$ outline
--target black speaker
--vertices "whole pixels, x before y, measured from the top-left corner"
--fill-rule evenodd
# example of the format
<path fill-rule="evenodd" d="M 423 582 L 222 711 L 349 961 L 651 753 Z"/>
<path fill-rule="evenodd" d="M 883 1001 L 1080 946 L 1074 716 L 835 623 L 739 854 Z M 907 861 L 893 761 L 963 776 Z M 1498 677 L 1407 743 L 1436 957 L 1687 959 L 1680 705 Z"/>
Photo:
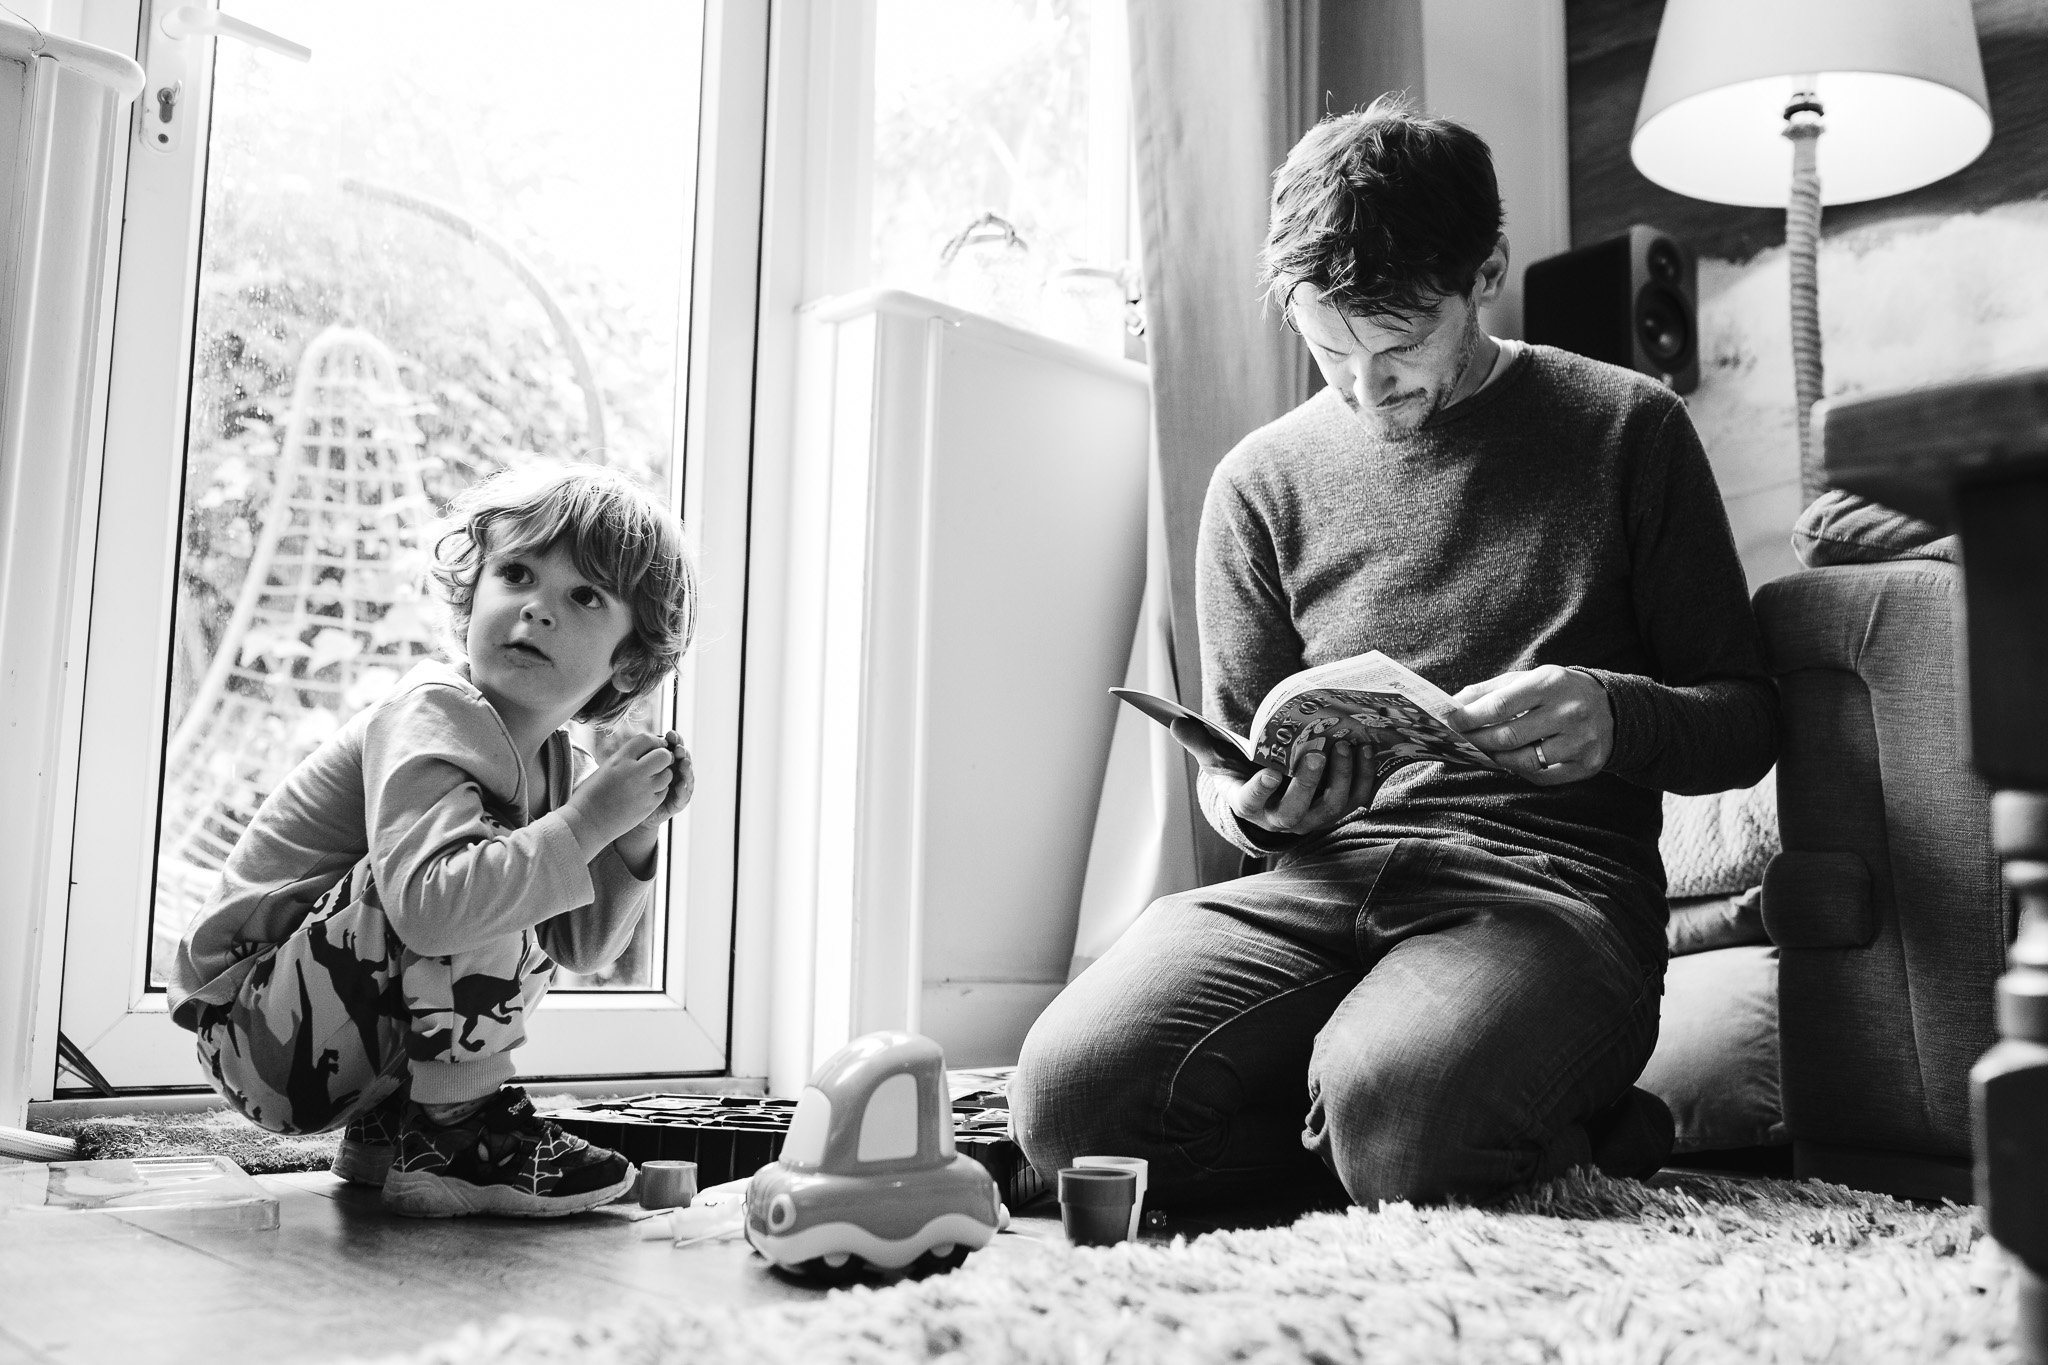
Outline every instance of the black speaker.
<path fill-rule="evenodd" d="M 1637 224 L 1626 235 L 1531 263 L 1523 281 L 1524 338 L 1632 369 L 1660 379 L 1682 394 L 1694 390 L 1699 380 L 1696 267 L 1693 256 L 1677 239 L 1652 227 Z"/>

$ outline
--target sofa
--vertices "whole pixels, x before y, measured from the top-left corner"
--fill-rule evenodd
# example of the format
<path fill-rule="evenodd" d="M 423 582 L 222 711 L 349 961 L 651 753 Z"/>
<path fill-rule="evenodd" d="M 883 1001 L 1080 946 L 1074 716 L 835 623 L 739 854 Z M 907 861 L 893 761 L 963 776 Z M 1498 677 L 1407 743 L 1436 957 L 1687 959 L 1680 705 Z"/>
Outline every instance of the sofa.
<path fill-rule="evenodd" d="M 1972 1200 L 1969 1068 L 1995 1040 L 1992 991 L 2017 925 L 1990 843 L 1989 790 L 1970 768 L 1957 681 L 1960 572 L 1952 551 L 1822 545 L 1807 570 L 1764 584 L 1754 601 L 1782 701 L 1782 743 L 1774 784 L 1716 798 L 1667 798 L 1666 862 L 1673 879 L 1673 946 L 1659 1047 L 1641 1084 L 1666 1098 L 1679 1124 L 1676 1164 L 1713 1165 L 1735 1153 L 1790 1146 L 1790 1172 L 1905 1198 Z M 1686 866 L 1686 837 L 1758 826 L 1757 812 L 1774 802 L 1777 830 L 1720 848 L 1710 836 L 1705 882 Z"/>

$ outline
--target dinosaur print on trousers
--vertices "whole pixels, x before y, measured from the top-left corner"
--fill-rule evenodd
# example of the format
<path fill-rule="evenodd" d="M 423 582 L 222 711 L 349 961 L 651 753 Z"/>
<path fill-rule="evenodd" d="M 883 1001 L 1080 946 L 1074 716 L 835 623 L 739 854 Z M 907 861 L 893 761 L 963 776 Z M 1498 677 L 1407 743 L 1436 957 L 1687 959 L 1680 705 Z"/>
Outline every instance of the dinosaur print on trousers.
<path fill-rule="evenodd" d="M 203 1009 L 197 1023 L 200 1063 L 232 1107 L 271 1131 L 298 1133 L 333 1129 L 405 1086 L 414 1063 L 462 1063 L 497 1057 L 524 1042 L 526 1018 L 547 992 L 555 967 L 529 930 L 504 936 L 464 953 L 429 957 L 405 948 L 385 916 L 367 857 L 329 891 L 285 941 L 256 949 L 256 961 L 231 1002 Z"/>

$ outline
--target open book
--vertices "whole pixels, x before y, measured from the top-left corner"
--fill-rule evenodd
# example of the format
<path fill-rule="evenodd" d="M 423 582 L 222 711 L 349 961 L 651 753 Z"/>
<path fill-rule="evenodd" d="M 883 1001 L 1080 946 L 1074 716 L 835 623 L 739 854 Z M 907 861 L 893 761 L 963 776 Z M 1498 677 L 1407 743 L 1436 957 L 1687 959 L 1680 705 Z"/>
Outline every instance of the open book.
<path fill-rule="evenodd" d="M 1375 650 L 1301 671 L 1281 681 L 1264 697 L 1253 719 L 1248 739 L 1173 701 L 1134 689 L 1112 688 L 1111 693 L 1166 726 L 1183 717 L 1193 719 L 1218 738 L 1245 755 L 1248 763 L 1287 772 L 1299 756 L 1342 740 L 1371 743 L 1379 776 L 1414 761 L 1438 761 L 1454 765 L 1499 769 L 1501 765 L 1465 738 L 1450 722 L 1456 707 L 1446 693 L 1413 671 Z"/>

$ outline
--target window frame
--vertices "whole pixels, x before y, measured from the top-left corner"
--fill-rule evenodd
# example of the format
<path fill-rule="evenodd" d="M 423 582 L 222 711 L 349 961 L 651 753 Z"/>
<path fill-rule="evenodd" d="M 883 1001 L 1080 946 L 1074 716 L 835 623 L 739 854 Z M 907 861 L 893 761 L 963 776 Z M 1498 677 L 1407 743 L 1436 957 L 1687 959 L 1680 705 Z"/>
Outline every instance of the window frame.
<path fill-rule="evenodd" d="M 754 411 L 755 450 L 744 742 L 751 781 L 742 793 L 738 856 L 740 915 L 735 932 L 733 1057 L 736 1075 L 765 1077 L 770 1094 L 798 1095 L 818 1064 L 846 1040 L 846 1002 L 865 950 L 821 917 L 817 830 L 822 792 L 818 754 L 822 724 L 810 687 L 820 663 L 816 587 L 827 574 L 813 503 L 819 495 L 799 454 L 831 419 L 830 395 L 799 384 L 806 354 L 819 346 L 816 304 L 872 285 L 871 259 L 876 0 L 772 0 Z M 1097 226 L 1106 242 L 1136 242 L 1131 160 L 1127 158 Z M 1101 134 L 1105 138 L 1128 139 L 1128 93 Z M 863 924 L 865 937 L 912 935 L 904 924 Z"/>
<path fill-rule="evenodd" d="M 148 989 L 148 910 L 155 850 L 188 410 L 213 59 L 209 40 L 186 40 L 185 98 L 190 120 L 172 151 L 144 151 L 131 134 L 109 365 L 90 592 L 78 595 L 86 644 L 75 820 L 70 845 L 61 1005 L 48 993 L 44 1010 L 119 1089 L 197 1086 L 190 1037 L 169 1022 L 163 992 Z M 705 0 L 687 344 L 679 358 L 674 479 L 700 560 L 700 628 L 677 691 L 693 701 L 682 723 L 700 775 L 693 806 L 665 841 L 663 868 L 680 908 L 668 927 L 665 990 L 557 994 L 519 1060 L 529 1076 L 637 1076 L 730 1075 L 741 701 L 746 634 L 755 347 L 770 35 L 767 8 L 747 0 Z M 135 34 L 138 59 L 150 67 L 149 25 L 175 0 L 86 0 L 90 32 Z M 52 1067 L 36 1098 L 50 1098 L 57 1082 Z M 151 100 L 161 64 L 137 108 Z"/>
<path fill-rule="evenodd" d="M 855 1139 L 855 1161 L 862 1165 L 891 1163 L 919 1157 L 921 1148 L 921 1101 L 919 1077 L 910 1071 L 899 1071 L 878 1080 L 865 1100 Z M 908 1146 L 901 1145 L 907 1136 Z"/>

